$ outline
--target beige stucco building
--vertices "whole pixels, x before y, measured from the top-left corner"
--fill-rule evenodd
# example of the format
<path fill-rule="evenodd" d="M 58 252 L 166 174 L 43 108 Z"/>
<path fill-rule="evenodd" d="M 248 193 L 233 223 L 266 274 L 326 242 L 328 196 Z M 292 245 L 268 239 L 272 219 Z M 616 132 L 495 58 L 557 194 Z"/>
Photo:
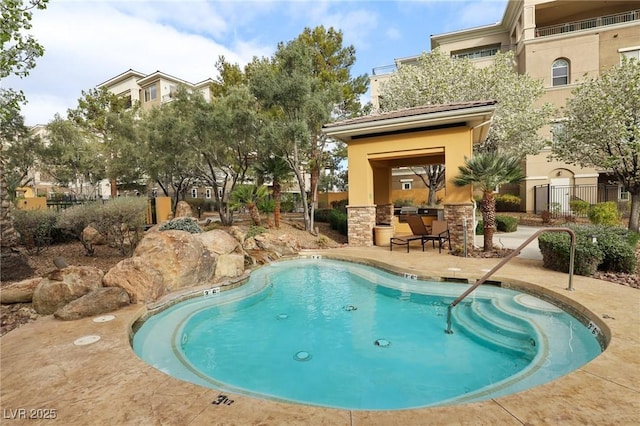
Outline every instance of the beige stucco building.
<path fill-rule="evenodd" d="M 543 82 L 545 93 L 540 102 L 549 102 L 560 109 L 556 120 L 541 130 L 545 138 L 552 141 L 551 128 L 562 124 L 561 109 L 574 88 L 587 78 L 597 77 L 603 70 L 619 63 L 622 55 L 640 59 L 640 1 L 511 0 L 507 5 L 502 20 L 495 24 L 431 36 L 431 49 L 439 48 L 455 57 L 467 57 L 480 67 L 490 64 L 497 52 L 514 51 L 517 70 Z M 522 165 L 527 177 L 520 187 L 506 190 L 519 194 L 523 201 L 522 210 L 536 213 L 548 209 L 569 213 L 569 199 L 577 196 L 591 203 L 623 200 L 629 195 L 621 188 L 606 185 L 610 183 L 606 171 L 579 167 L 549 160 L 550 146 L 539 154 L 527 157 Z M 418 60 L 416 56 L 394 60 L 396 65 L 375 68 L 370 78 L 371 100 L 374 106 L 378 107 L 380 88 L 398 66 L 410 65 Z"/>

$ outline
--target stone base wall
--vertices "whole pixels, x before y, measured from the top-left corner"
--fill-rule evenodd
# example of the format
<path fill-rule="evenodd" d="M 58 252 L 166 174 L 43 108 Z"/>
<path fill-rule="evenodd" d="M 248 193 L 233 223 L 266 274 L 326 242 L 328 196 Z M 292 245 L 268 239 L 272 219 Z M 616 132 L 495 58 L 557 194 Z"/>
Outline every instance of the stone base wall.
<path fill-rule="evenodd" d="M 393 218 L 394 208 L 393 204 L 385 204 L 383 205 L 376 205 L 376 215 L 375 224 L 393 224 Z"/>
<path fill-rule="evenodd" d="M 463 249 L 464 247 L 464 218 L 466 218 L 467 238 L 467 251 L 471 251 L 473 247 L 473 238 L 474 234 L 473 223 L 473 206 L 472 202 L 467 204 L 444 204 L 444 215 L 449 227 L 452 247 L 455 251 L 456 248 Z"/>
<path fill-rule="evenodd" d="M 376 205 L 372 206 L 347 206 L 348 222 L 348 245 L 356 247 L 369 247 L 373 246 L 373 232 L 376 222 Z"/>

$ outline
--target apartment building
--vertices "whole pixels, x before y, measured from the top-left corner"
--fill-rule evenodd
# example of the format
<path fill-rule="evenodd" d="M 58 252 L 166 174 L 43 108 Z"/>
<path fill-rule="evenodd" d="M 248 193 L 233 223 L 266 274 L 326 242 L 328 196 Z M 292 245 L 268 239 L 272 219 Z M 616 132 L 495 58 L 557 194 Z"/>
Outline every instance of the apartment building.
<path fill-rule="evenodd" d="M 478 67 L 489 66 L 498 52 L 514 51 L 517 71 L 543 81 L 545 93 L 540 102 L 550 102 L 558 108 L 563 107 L 574 88 L 587 78 L 597 77 L 603 70 L 619 63 L 622 56 L 640 59 L 640 2 L 621 0 L 599 1 L 559 0 L 511 0 L 507 5 L 502 19 L 499 23 L 430 36 L 431 49 L 438 48 L 456 58 L 468 58 Z M 592 203 L 603 201 L 624 201 L 629 195 L 609 178 L 605 170 L 583 168 L 549 160 L 550 146 L 537 155 L 527 157 L 523 163 L 526 179 L 518 188 L 504 188 L 507 192 L 515 193 L 523 199 L 521 210 L 538 213 L 547 209 L 563 213 L 570 212 L 569 201 L 578 197 Z M 391 76 L 398 66 L 406 66 L 416 62 L 419 56 L 395 59 L 395 65 L 374 68 L 370 81 L 372 103 L 377 108 L 381 84 Z M 540 130 L 546 138 L 552 142 L 552 127 L 562 125 L 561 111 L 556 120 Z"/>
<path fill-rule="evenodd" d="M 200 91 L 207 101 L 211 101 L 211 96 L 210 85 L 215 81 L 209 78 L 195 84 L 159 71 L 149 74 L 144 74 L 134 70 L 130 69 L 96 86 L 98 88 L 105 88 L 117 95 L 129 99 L 131 104 L 138 101 L 142 109 L 148 109 L 162 104 L 171 101 L 174 93 L 179 85 L 184 85 L 194 91 Z"/>

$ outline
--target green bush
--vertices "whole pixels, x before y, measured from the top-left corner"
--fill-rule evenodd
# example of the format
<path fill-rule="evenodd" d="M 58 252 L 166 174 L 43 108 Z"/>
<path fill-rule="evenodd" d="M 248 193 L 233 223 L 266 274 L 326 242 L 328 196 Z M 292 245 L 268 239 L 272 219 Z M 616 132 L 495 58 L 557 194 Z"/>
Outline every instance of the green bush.
<path fill-rule="evenodd" d="M 275 200 L 270 198 L 265 198 L 261 200 L 260 200 L 258 204 L 257 205 L 259 212 L 267 214 L 267 215 L 274 212 L 275 210 Z"/>
<path fill-rule="evenodd" d="M 498 231 L 505 232 L 513 232 L 517 231 L 518 221 L 516 217 L 501 215 L 496 215 L 496 226 Z"/>
<path fill-rule="evenodd" d="M 348 199 L 344 199 L 342 200 L 332 201 L 330 204 L 333 209 L 342 210 L 340 211 L 346 212 L 346 207 L 348 203 Z"/>
<path fill-rule="evenodd" d="M 188 232 L 194 234 L 203 232 L 201 228 L 195 219 L 191 217 L 180 217 L 171 220 L 167 222 L 160 226 L 159 231 L 176 230 L 180 230 Z"/>
<path fill-rule="evenodd" d="M 410 198 L 408 199 L 397 199 L 393 201 L 394 207 L 397 208 L 403 207 L 406 206 L 413 206 L 414 204 L 414 200 Z"/>
<path fill-rule="evenodd" d="M 598 225 L 605 225 L 614 226 L 619 225 L 619 214 L 618 210 L 617 203 L 613 202 L 602 202 L 604 203 L 599 203 L 591 207 L 588 213 L 588 217 L 591 223 Z"/>
<path fill-rule="evenodd" d="M 318 209 L 314 210 L 314 221 L 317 222 L 329 222 L 328 217 L 330 213 L 333 209 L 329 208 L 324 208 L 326 209 Z"/>
<path fill-rule="evenodd" d="M 56 221 L 56 227 L 60 229 L 62 233 L 79 241 L 82 243 L 87 256 L 92 256 L 95 252 L 95 248 L 91 242 L 84 240 L 83 236 L 83 232 L 85 228 L 93 223 L 98 216 L 99 209 L 103 207 L 101 202 L 92 202 L 74 206 L 63 210 L 59 214 Z"/>
<path fill-rule="evenodd" d="M 39 254 L 54 242 L 54 236 L 56 233 L 56 217 L 57 215 L 55 211 L 37 209 L 39 210 L 16 210 L 13 212 L 14 220 L 14 227 L 20 236 L 20 242 L 30 254 Z"/>
<path fill-rule="evenodd" d="M 339 232 L 343 235 L 348 235 L 347 226 L 347 214 L 334 209 L 329 212 L 328 219 L 331 228 Z"/>
<path fill-rule="evenodd" d="M 538 238 L 538 242 L 543 258 L 543 267 L 553 270 L 568 273 L 570 261 L 570 237 L 567 233 L 561 232 L 549 232 L 541 234 Z M 574 273 L 578 275 L 583 275 L 587 276 L 592 275 L 596 272 L 598 266 L 602 261 L 603 256 L 601 250 L 595 245 L 584 235 L 579 235 L 576 232 L 576 244 L 574 262 Z"/>
<path fill-rule="evenodd" d="M 146 197 L 118 197 L 106 201 L 101 207 L 96 209 L 94 218 L 91 224 L 98 232 L 106 238 L 107 243 L 117 248 L 123 256 L 131 254 L 141 239 L 143 235 L 144 228 L 146 223 L 147 201 Z"/>
<path fill-rule="evenodd" d="M 261 226 L 252 225 L 248 230 L 245 239 L 248 239 L 260 234 L 265 233 L 269 230 Z"/>
<path fill-rule="evenodd" d="M 589 213 L 590 204 L 586 201 L 579 199 L 574 199 L 576 200 L 571 200 L 569 203 L 571 209 L 576 215 L 581 216 L 585 216 Z"/>
<path fill-rule="evenodd" d="M 510 194 L 499 194 L 495 196 L 496 206 L 496 211 L 501 212 L 515 212 L 520 211 L 521 200 L 518 196 Z"/>
<path fill-rule="evenodd" d="M 484 235 L 484 229 L 483 220 L 478 220 L 477 225 L 475 229 L 475 235 Z"/>
<path fill-rule="evenodd" d="M 586 225 L 572 225 L 567 228 L 574 230 L 576 234 L 576 252 L 574 273 L 581 275 L 591 275 L 597 270 L 612 272 L 634 273 L 637 263 L 635 249 L 640 236 L 622 227 L 617 227 Z M 543 255 L 543 264 L 550 269 L 567 272 L 569 261 L 569 236 L 562 233 L 545 233 L 538 237 L 539 245 Z M 598 242 L 593 242 L 594 236 Z M 562 244 L 558 243 L 562 239 Z"/>

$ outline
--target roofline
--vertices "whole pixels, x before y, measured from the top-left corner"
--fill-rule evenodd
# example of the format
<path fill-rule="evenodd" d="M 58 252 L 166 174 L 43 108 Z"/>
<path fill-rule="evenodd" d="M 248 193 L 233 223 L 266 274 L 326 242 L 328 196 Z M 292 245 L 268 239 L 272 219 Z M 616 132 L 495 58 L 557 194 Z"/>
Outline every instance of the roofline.
<path fill-rule="evenodd" d="M 138 80 L 138 84 L 142 86 L 142 85 L 151 80 L 157 78 L 162 78 L 176 82 L 188 85 L 189 86 L 194 86 L 194 84 L 187 81 L 170 75 L 165 73 L 158 70 L 153 73 L 149 74 Z"/>
<path fill-rule="evenodd" d="M 419 128 L 459 122 L 464 122 L 471 126 L 473 130 L 480 129 L 478 135 L 478 140 L 485 139 L 488 128 L 486 125 L 493 115 L 496 105 L 492 104 L 475 107 L 414 115 L 356 123 L 340 125 L 321 129 L 326 135 L 347 142 L 351 140 L 354 136 L 359 136 Z"/>
<path fill-rule="evenodd" d="M 130 76 L 137 77 L 136 82 L 140 78 L 144 77 L 145 74 L 134 70 L 130 69 L 97 85 L 96 87 L 99 88 L 106 86 L 112 85 L 118 82 L 130 77 Z"/>

